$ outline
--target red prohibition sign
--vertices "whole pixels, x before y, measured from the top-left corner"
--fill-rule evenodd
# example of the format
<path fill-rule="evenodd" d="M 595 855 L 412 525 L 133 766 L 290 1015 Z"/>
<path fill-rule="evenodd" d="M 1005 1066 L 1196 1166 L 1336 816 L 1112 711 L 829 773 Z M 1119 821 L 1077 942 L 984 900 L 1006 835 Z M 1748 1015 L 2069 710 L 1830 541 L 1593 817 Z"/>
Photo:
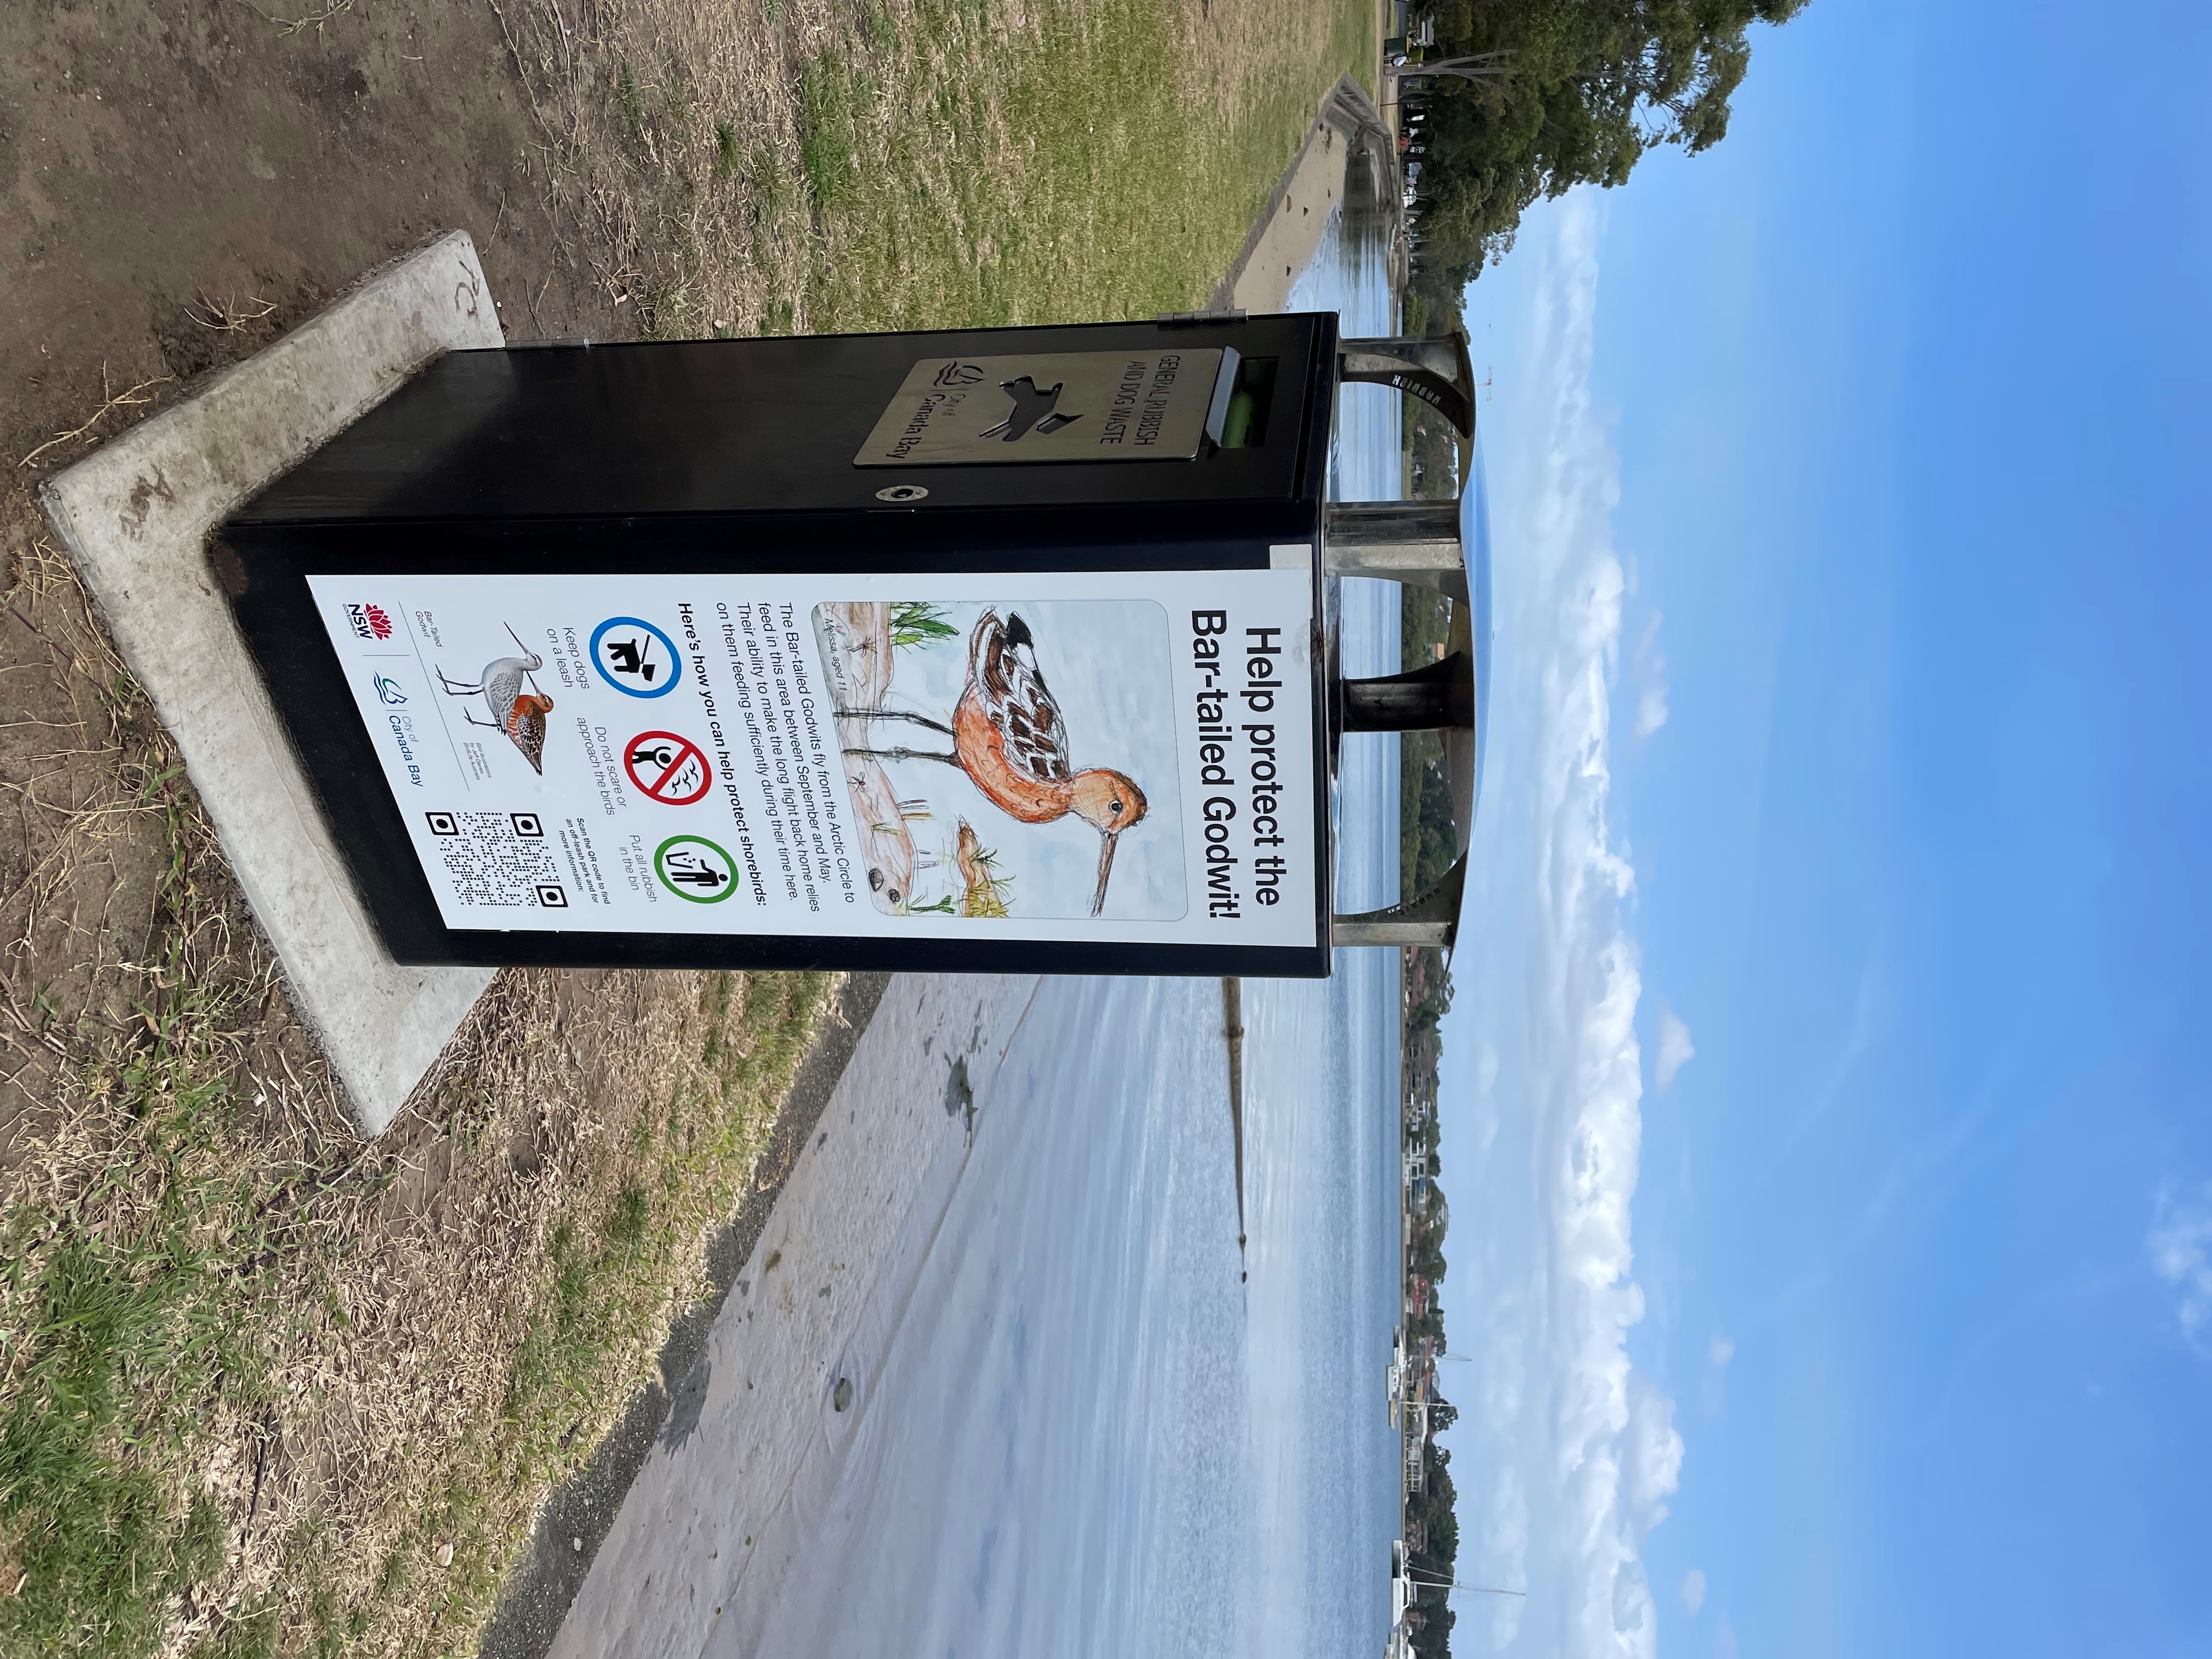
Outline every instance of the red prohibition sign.
<path fill-rule="evenodd" d="M 703 799 L 712 786 L 712 774 L 702 751 L 696 743 L 674 732 L 650 730 L 632 738 L 623 750 L 623 766 L 632 782 L 649 798 L 659 803 L 674 805 L 690 805 Z"/>

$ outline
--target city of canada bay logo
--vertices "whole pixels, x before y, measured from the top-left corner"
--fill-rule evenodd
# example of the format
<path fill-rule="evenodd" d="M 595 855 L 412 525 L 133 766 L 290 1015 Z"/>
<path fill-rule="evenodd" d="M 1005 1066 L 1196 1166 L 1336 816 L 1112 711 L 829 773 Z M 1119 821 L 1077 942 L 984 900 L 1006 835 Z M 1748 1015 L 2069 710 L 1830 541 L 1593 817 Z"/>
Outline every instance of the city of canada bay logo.
<path fill-rule="evenodd" d="M 663 842 L 655 852 L 654 868 L 657 878 L 670 891 L 692 902 L 712 903 L 726 899 L 734 889 L 734 864 L 727 852 L 714 842 L 696 836 L 678 836 Z"/>
<path fill-rule="evenodd" d="M 377 605 L 347 603 L 344 607 L 349 623 L 356 636 L 364 641 L 382 641 L 391 638 L 394 631 L 394 625 L 388 613 Z"/>
<path fill-rule="evenodd" d="M 963 387 L 978 384 L 984 377 L 984 370 L 980 365 L 956 361 L 943 367 L 933 378 L 933 384 L 941 387 Z"/>
<path fill-rule="evenodd" d="M 609 685 L 626 695 L 644 698 L 659 697 L 675 688 L 678 656 L 668 635 L 653 624 L 635 617 L 615 617 L 602 622 L 592 632 L 589 651 L 594 669 Z"/>

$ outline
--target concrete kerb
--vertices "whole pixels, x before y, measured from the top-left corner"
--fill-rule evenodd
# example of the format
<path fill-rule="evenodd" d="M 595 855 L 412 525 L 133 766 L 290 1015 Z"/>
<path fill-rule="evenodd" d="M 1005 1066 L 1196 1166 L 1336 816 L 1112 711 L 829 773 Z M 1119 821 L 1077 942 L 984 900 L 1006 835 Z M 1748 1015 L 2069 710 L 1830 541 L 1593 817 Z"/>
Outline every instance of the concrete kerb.
<path fill-rule="evenodd" d="M 501 346 L 504 338 L 471 238 L 454 231 L 373 272 L 310 322 L 52 479 L 41 491 L 42 505 L 82 576 L 111 635 L 176 744 L 254 915 L 276 952 L 298 1012 L 320 1041 L 356 1121 L 365 1134 L 380 1133 L 434 1062 L 491 976 L 485 969 L 401 967 L 384 950 L 204 554 L 206 536 L 249 496 L 375 405 L 433 357 L 452 349 Z"/>
<path fill-rule="evenodd" d="M 550 1493 L 479 1641 L 479 1659 L 543 1659 L 554 1643 L 636 1477 L 657 1443 L 684 1437 L 686 1414 L 696 1424 L 707 1392 L 708 1370 L 699 1363 L 733 1285 L 753 1255 L 787 1182 L 890 984 L 887 973 L 846 975 L 830 1018 L 802 1061 L 756 1168 L 775 1172 L 748 1191 L 733 1218 L 716 1228 L 707 1246 L 708 1295 L 674 1322 L 658 1356 L 655 1376 L 632 1398 L 622 1418 L 587 1461 Z"/>
<path fill-rule="evenodd" d="M 1303 143 L 1260 214 L 1239 255 L 1212 293 L 1211 308 L 1265 314 L 1286 310 L 1296 273 L 1307 268 L 1317 251 L 1330 215 L 1345 203 L 1354 161 L 1364 162 L 1366 191 L 1374 200 L 1395 202 L 1396 162 L 1388 125 L 1357 83 L 1346 76 L 1325 96 Z M 1400 276 L 1394 244 L 1394 282 Z"/>

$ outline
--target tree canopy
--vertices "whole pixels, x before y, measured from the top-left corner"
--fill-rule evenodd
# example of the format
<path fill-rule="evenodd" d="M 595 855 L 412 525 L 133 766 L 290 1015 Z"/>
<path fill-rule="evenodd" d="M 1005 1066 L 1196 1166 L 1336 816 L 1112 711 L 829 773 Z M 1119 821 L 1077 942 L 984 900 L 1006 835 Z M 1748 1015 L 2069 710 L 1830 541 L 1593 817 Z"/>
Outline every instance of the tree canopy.
<path fill-rule="evenodd" d="M 1783 23 L 1801 11 L 1808 0 L 1436 0 L 1431 60 L 1475 59 L 1474 79 L 1435 77 L 1406 93 L 1426 109 L 1419 192 L 1421 272 L 1452 294 L 1510 247 L 1522 211 L 1580 183 L 1620 185 L 1649 150 L 1674 143 L 1694 154 L 1717 143 L 1727 131 L 1730 100 L 1748 68 L 1752 22 Z"/>
<path fill-rule="evenodd" d="M 1407 1496 L 1407 1519 L 1419 1518 L 1426 1522 L 1426 1544 L 1424 1549 L 1409 1552 L 1408 1565 L 1425 1587 L 1417 1591 L 1413 1601 L 1422 1614 L 1422 1622 L 1413 1632 L 1411 1644 L 1419 1659 L 1449 1659 L 1450 1633 L 1455 1617 L 1446 1587 L 1455 1577 L 1458 1534 L 1455 1510 L 1456 1491 L 1449 1470 L 1450 1453 L 1430 1442 L 1423 1451 L 1427 1462 L 1424 1492 Z"/>

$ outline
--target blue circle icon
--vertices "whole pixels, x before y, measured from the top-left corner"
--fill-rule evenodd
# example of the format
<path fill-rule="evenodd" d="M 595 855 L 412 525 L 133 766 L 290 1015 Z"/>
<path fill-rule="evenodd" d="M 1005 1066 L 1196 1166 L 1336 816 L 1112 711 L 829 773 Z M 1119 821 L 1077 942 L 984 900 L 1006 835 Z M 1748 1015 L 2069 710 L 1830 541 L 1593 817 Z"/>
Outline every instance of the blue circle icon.
<path fill-rule="evenodd" d="M 624 694 L 642 699 L 665 696 L 678 684 L 679 658 L 669 636 L 653 624 L 634 617 L 616 617 L 603 622 L 592 631 L 589 648 L 594 669 L 609 685 Z"/>

